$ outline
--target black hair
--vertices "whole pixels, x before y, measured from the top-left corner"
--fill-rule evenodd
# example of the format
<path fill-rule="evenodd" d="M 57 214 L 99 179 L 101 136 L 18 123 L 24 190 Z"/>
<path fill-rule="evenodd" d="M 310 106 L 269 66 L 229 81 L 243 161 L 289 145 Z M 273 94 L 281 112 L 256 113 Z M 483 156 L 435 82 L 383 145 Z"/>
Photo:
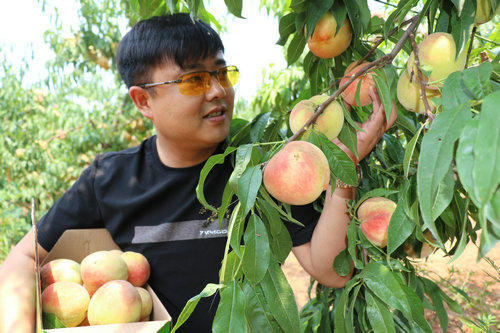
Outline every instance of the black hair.
<path fill-rule="evenodd" d="M 188 13 L 179 13 L 168 15 L 156 16 L 136 23 L 128 33 L 122 39 L 117 49 L 116 58 L 119 73 L 128 88 L 134 85 L 145 84 L 151 77 L 151 69 L 172 60 L 183 69 L 186 63 L 194 62 L 209 57 L 215 56 L 220 52 L 224 53 L 224 46 L 218 34 L 206 23 L 198 19 L 192 19 Z"/>

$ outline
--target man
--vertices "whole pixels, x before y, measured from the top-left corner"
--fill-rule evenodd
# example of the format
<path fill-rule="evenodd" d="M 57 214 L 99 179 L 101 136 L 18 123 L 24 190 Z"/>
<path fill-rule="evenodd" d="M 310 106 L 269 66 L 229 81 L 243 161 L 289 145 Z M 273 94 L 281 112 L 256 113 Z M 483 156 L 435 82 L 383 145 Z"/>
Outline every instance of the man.
<path fill-rule="evenodd" d="M 157 134 L 143 142 L 140 146 L 120 152 L 112 152 L 97 156 L 76 182 L 56 203 L 38 223 L 39 253 L 42 261 L 65 229 L 90 228 L 107 228 L 114 240 L 122 249 L 140 252 L 146 256 L 152 268 L 149 282 L 169 312 L 175 320 L 189 298 L 199 293 L 208 282 L 218 282 L 218 274 L 227 236 L 219 230 L 217 221 L 206 223 L 209 217 L 197 200 L 195 191 L 201 169 L 208 158 L 219 151 L 228 134 L 234 106 L 234 86 L 238 77 L 237 67 L 226 65 L 223 55 L 224 48 L 218 34 L 202 21 L 191 19 L 187 13 L 152 18 L 138 23 L 124 36 L 117 51 L 117 62 L 120 73 L 129 90 L 129 95 L 142 115 L 152 121 Z M 293 242 L 293 252 L 306 271 L 325 286 L 342 287 L 351 276 L 340 277 L 332 268 L 333 259 L 346 245 L 346 235 L 349 218 L 346 212 L 346 201 L 353 196 L 354 188 L 336 188 L 332 197 L 328 194 L 321 216 L 310 206 L 293 207 L 294 214 L 306 227 L 300 227 L 287 223 Z M 34 300 L 34 254 L 32 233 L 30 231 L 11 252 L 0 270 L 0 332 L 31 332 L 33 324 Z M 359 154 L 361 159 L 371 150 L 391 124 L 386 124 L 384 111 L 377 99 L 372 117 L 362 125 L 366 129 L 359 137 Z M 220 206 L 223 189 L 232 171 L 231 163 L 227 162 L 212 169 L 205 183 L 205 194 L 207 201 L 216 207 Z M 217 306 L 213 299 L 203 299 L 186 323 L 180 329 L 184 332 L 206 332 L 210 330 Z M 379 97 L 372 91 L 373 98 Z"/>

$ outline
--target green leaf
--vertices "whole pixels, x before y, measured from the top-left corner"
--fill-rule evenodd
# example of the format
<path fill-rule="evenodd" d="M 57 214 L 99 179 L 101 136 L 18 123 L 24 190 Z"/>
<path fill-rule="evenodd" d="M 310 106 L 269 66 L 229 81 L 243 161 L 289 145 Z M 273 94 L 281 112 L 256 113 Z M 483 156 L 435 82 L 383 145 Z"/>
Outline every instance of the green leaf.
<path fill-rule="evenodd" d="M 353 162 L 345 152 L 322 134 L 320 133 L 317 137 L 319 140 L 319 142 L 313 143 L 318 146 L 325 154 L 329 163 L 330 170 L 335 176 L 339 178 L 344 182 L 351 185 L 357 185 L 357 175 L 355 166 Z M 315 141 L 315 133 L 311 133 L 310 138 Z"/>
<path fill-rule="evenodd" d="M 356 224 L 354 220 L 355 219 L 352 219 L 349 224 L 347 232 L 348 243 L 348 247 L 347 247 L 352 260 L 354 261 L 355 268 L 360 269 L 364 266 L 364 264 L 362 260 L 358 258 L 357 253 L 357 242 L 358 240 Z"/>
<path fill-rule="evenodd" d="M 476 67 L 472 67 L 467 69 L 462 72 L 463 81 L 468 90 L 472 93 L 475 99 L 479 100 L 484 98 L 487 94 L 491 93 L 491 85 L 489 79 L 493 70 L 493 65 L 489 62 L 485 62 L 480 65 Z"/>
<path fill-rule="evenodd" d="M 426 278 L 420 278 L 424 283 L 426 294 L 431 298 L 434 312 L 436 313 L 439 319 L 441 327 L 443 332 L 447 332 L 448 324 L 448 316 L 443 304 L 443 300 L 441 296 L 441 290 L 438 285 Z"/>
<path fill-rule="evenodd" d="M 479 205 L 479 200 L 475 195 L 474 189 L 475 187 L 473 175 L 474 161 L 474 144 L 477 134 L 477 130 L 479 123 L 479 117 L 477 116 L 468 122 L 462 131 L 457 148 L 455 160 L 456 158 L 457 172 L 463 187 L 471 197 L 472 201 L 477 205 Z"/>
<path fill-rule="evenodd" d="M 212 332 L 217 333 L 241 333 L 247 333 L 247 324 L 245 314 L 245 296 L 237 281 L 232 281 L 232 283 L 228 286 L 222 289 L 220 301 L 217 309 L 212 328 Z"/>
<path fill-rule="evenodd" d="M 293 11 L 289 13 L 280 18 L 279 23 L 279 31 L 280 37 L 284 38 L 288 38 L 288 36 L 296 31 L 295 23 L 296 15 Z"/>
<path fill-rule="evenodd" d="M 351 267 L 351 258 L 349 254 L 348 249 L 344 249 L 335 257 L 334 261 L 333 266 L 338 275 L 343 276 L 347 276 L 347 274 L 349 274 Z"/>
<path fill-rule="evenodd" d="M 283 272 L 279 266 L 275 261 L 271 260 L 269 265 L 269 269 L 261 283 L 262 289 L 269 306 L 270 311 L 283 330 L 288 333 L 300 333 L 300 323 L 298 310 L 293 291 L 288 282 Z"/>
<path fill-rule="evenodd" d="M 236 153 L 236 159 L 234 168 L 229 179 L 229 183 L 235 193 L 238 193 L 238 183 L 241 176 L 246 169 L 251 159 L 252 155 L 252 151 L 254 146 L 251 144 L 245 144 L 238 147 Z"/>
<path fill-rule="evenodd" d="M 387 253 L 390 254 L 396 250 L 400 245 L 404 243 L 413 232 L 415 228 L 415 224 L 408 218 L 404 211 L 402 203 L 401 203 L 403 199 L 400 199 L 396 208 L 391 217 L 388 228 L 388 234 Z"/>
<path fill-rule="evenodd" d="M 234 15 L 239 18 L 244 18 L 241 16 L 242 10 L 242 5 L 243 7 L 242 0 L 224 0 L 225 3 L 229 11 L 230 12 Z"/>
<path fill-rule="evenodd" d="M 396 332 L 395 329 L 394 321 L 392 318 L 392 314 L 390 310 L 387 305 L 382 302 L 368 289 L 365 290 L 366 306 L 366 310 L 369 321 L 375 333 L 389 333 Z"/>
<path fill-rule="evenodd" d="M 431 128 L 423 137 L 418 166 L 417 175 L 417 189 L 421 212 L 424 222 L 431 231 L 438 242 L 441 243 L 434 221 L 438 217 L 432 215 L 438 189 L 441 182 L 448 172 L 453 156 L 453 151 L 455 143 L 464 127 L 471 117 L 470 106 L 467 104 L 462 104 L 459 108 L 448 110 L 438 115 L 434 120 Z"/>
<path fill-rule="evenodd" d="M 303 34 L 299 32 L 298 32 L 296 33 L 295 33 L 288 47 L 287 52 L 287 65 L 291 65 L 297 61 L 301 55 L 304 49 L 306 44 L 306 40 Z"/>
<path fill-rule="evenodd" d="M 475 186 L 474 191 L 475 195 L 483 206 L 491 199 L 500 184 L 500 128 L 499 124 L 500 114 L 500 91 L 497 91 L 484 98 L 478 126 L 476 138 L 474 144 L 474 160 L 473 177 Z"/>
<path fill-rule="evenodd" d="M 241 279 L 243 276 L 243 272 L 240 268 L 241 260 L 234 250 L 227 254 L 226 259 L 226 263 L 224 272 L 221 271 L 219 274 L 221 276 L 220 280 L 224 282 Z"/>
<path fill-rule="evenodd" d="M 317 23 L 333 4 L 333 0 L 325 0 L 321 1 L 309 1 L 307 4 L 306 18 L 306 22 L 307 38 L 311 36 Z"/>
<path fill-rule="evenodd" d="M 253 333 L 267 332 L 278 333 L 284 333 L 270 312 L 269 305 L 266 300 L 260 285 L 254 286 L 247 282 L 243 282 L 243 291 L 245 295 L 247 305 L 245 309 L 249 331 Z"/>
<path fill-rule="evenodd" d="M 250 217 L 247 227 L 244 234 L 245 248 L 242 261 L 243 266 L 243 270 L 247 279 L 252 283 L 257 284 L 264 278 L 268 268 L 270 260 L 270 252 L 268 236 L 265 226 L 261 219 L 257 215 L 253 214 Z"/>
<path fill-rule="evenodd" d="M 243 211 L 245 216 L 251 209 L 254 205 L 258 192 L 262 182 L 262 174 L 261 167 L 258 165 L 252 166 L 246 169 L 241 176 L 238 182 L 238 197 L 242 205 Z"/>
<path fill-rule="evenodd" d="M 357 135 L 356 130 L 350 123 L 346 122 L 344 122 L 344 124 L 338 136 L 338 139 L 352 152 L 353 152 L 357 159 L 359 157 L 357 149 Z"/>
<path fill-rule="evenodd" d="M 49 329 L 66 328 L 66 326 L 58 319 L 54 313 L 50 313 L 48 312 L 42 311 L 42 321 L 44 329 Z"/>
<path fill-rule="evenodd" d="M 451 33 L 453 36 L 456 45 L 457 51 L 457 58 L 459 53 L 464 47 L 466 42 L 469 38 L 474 23 L 475 15 L 475 3 L 471 0 L 460 0 L 460 4 L 463 4 L 462 10 L 453 10 L 451 17 Z M 458 2 L 459 0 L 453 0 Z"/>
<path fill-rule="evenodd" d="M 448 171 L 444 177 L 441 181 L 438 187 L 436 195 L 435 200 L 432 207 L 432 216 L 438 218 L 436 217 L 440 216 L 449 205 L 453 198 L 455 183 L 453 169 L 451 165 Z"/>
<path fill-rule="evenodd" d="M 200 177 L 196 189 L 197 198 L 204 207 L 214 212 L 217 212 L 217 209 L 208 203 L 205 198 L 203 188 L 204 190 L 204 183 L 206 178 L 213 167 L 218 164 L 222 164 L 226 156 L 232 153 L 237 148 L 233 147 L 228 147 L 224 153 L 220 154 L 212 155 L 205 163 L 200 173 Z"/>
<path fill-rule="evenodd" d="M 210 283 L 205 286 L 205 287 L 199 294 L 189 299 L 179 316 L 176 323 L 171 332 L 174 333 L 189 317 L 196 307 L 197 304 L 201 298 L 210 297 L 221 288 L 225 285 L 220 284 L 216 284 Z"/>
<path fill-rule="evenodd" d="M 402 312 L 405 317 L 412 318 L 411 309 L 410 304 L 409 304 L 405 293 L 401 287 L 400 280 L 385 266 L 377 262 L 373 261 L 366 265 L 359 275 L 364 281 L 369 289 L 386 304 Z"/>
<path fill-rule="evenodd" d="M 390 89 L 385 76 L 384 72 L 377 70 L 375 75 L 372 76 L 375 82 L 377 89 L 378 93 L 380 97 L 385 111 L 387 121 L 388 123 L 392 112 L 396 112 L 396 110 L 393 110 L 393 100 L 391 96 Z"/>
<path fill-rule="evenodd" d="M 444 111 L 451 111 L 455 110 L 460 107 L 465 103 L 471 100 L 473 97 L 469 91 L 462 84 L 462 72 L 454 72 L 449 75 L 446 80 L 443 86 L 442 93 L 442 103 Z"/>
<path fill-rule="evenodd" d="M 405 177 L 408 178 L 410 166 L 414 151 L 418 141 L 421 132 L 424 127 L 422 125 L 418 130 L 417 132 L 408 143 L 406 148 L 404 157 L 403 162 L 403 168 Z"/>
<path fill-rule="evenodd" d="M 245 226 L 245 215 L 241 209 L 241 203 L 238 203 L 235 207 L 231 214 L 228 226 L 228 236 L 230 245 L 234 252 L 240 257 L 241 257 L 240 247 L 244 228 Z"/>

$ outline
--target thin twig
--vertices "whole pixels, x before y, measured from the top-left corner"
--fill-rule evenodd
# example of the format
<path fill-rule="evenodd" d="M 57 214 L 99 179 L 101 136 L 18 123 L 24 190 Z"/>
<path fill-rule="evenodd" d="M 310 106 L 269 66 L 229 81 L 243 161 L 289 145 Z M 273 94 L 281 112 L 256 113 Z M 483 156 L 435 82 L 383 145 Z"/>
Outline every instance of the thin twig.
<path fill-rule="evenodd" d="M 434 118 L 434 117 L 427 99 L 426 90 L 427 83 L 425 82 L 424 77 L 420 69 L 420 61 L 418 52 L 418 48 L 415 41 L 414 34 L 410 34 L 411 45 L 413 49 L 414 59 L 417 70 L 417 78 L 420 86 L 421 96 L 423 102 L 425 107 L 426 113 L 430 120 L 431 124 Z M 413 80 L 413 68 L 412 70 L 412 74 L 409 81 Z"/>
<path fill-rule="evenodd" d="M 474 26 L 472 30 L 471 35 L 469 47 L 467 53 L 465 65 L 465 68 L 469 67 L 467 66 L 469 61 L 470 56 L 473 46 L 474 36 L 476 35 L 477 27 L 478 26 Z"/>
<path fill-rule="evenodd" d="M 295 140 L 305 131 L 305 129 L 313 124 L 326 107 L 338 97 L 354 80 L 363 75 L 369 70 L 373 68 L 378 68 L 392 62 L 393 60 L 403 47 L 410 34 L 414 32 L 418 24 L 418 16 L 415 16 L 411 24 L 395 45 L 394 49 L 389 53 L 377 59 L 370 63 L 368 63 L 360 70 L 351 76 L 345 83 L 340 86 L 338 90 L 323 103 L 318 106 L 315 112 L 307 122 L 302 127 L 302 128 L 289 138 L 287 139 L 286 144 Z"/>

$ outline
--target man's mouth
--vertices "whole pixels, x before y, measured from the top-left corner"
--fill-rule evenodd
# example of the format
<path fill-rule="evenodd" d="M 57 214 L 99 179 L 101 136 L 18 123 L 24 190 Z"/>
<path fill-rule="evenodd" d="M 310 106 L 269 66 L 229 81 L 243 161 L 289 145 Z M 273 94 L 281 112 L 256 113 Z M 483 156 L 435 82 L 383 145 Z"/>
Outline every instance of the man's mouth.
<path fill-rule="evenodd" d="M 211 118 L 220 116 L 224 114 L 225 112 L 223 110 L 219 110 L 221 111 L 212 112 L 205 116 L 204 118 Z"/>

